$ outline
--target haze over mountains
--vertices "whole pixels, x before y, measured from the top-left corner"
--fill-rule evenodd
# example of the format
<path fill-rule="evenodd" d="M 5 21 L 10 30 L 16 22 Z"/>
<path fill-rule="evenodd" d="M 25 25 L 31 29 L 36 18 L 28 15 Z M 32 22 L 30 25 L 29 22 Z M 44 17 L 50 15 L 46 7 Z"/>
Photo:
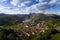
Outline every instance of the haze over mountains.
<path fill-rule="evenodd" d="M 60 19 L 60 15 L 52 14 L 44 14 L 40 13 L 36 14 L 37 13 L 27 14 L 19 14 L 13 15 L 5 14 L 1 13 L 0 16 L 0 25 L 12 24 L 23 23 L 21 22 L 27 19 L 30 19 L 31 21 L 35 21 L 40 19 L 41 20 L 54 19 Z"/>

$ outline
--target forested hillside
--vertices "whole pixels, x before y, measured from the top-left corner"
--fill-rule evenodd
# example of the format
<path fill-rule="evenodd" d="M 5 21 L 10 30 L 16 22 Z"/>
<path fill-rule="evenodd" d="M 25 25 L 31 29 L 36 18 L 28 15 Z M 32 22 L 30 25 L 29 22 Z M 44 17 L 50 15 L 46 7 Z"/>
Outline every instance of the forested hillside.
<path fill-rule="evenodd" d="M 22 21 L 28 18 L 28 15 L 21 14 L 17 15 L 15 15 L 3 14 L 1 12 L 0 17 L 0 25 L 8 25 L 9 24 L 10 25 L 20 23 L 22 23 Z"/>
<path fill-rule="evenodd" d="M 27 14 L 29 15 L 23 14 L 25 15 L 21 14 L 13 15 L 4 14 L 0 14 L 0 40 L 60 40 L 60 15 L 52 14 L 38 14 L 32 13 L 34 14 Z M 28 20 L 30 21 L 25 21 Z M 23 23 L 23 21 L 24 21 L 24 22 Z"/>

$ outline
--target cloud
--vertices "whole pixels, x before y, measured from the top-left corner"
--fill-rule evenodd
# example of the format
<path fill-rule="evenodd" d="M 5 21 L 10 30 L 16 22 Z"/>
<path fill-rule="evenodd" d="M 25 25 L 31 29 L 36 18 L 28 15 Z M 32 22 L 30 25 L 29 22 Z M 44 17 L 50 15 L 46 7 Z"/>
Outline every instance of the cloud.
<path fill-rule="evenodd" d="M 0 0 L 0 2 L 5 2 L 7 0 Z"/>
<path fill-rule="evenodd" d="M 0 9 L 0 13 L 12 14 L 28 14 L 30 12 L 27 10 L 24 11 L 19 9 L 20 8 L 11 9 L 11 7 L 7 7 L 9 8 L 1 6 Z"/>
<path fill-rule="evenodd" d="M 10 2 L 13 6 L 20 7 L 26 7 L 30 5 L 30 6 L 35 3 L 36 3 L 36 0 L 13 0 Z"/>
<path fill-rule="evenodd" d="M 30 10 L 28 11 L 34 11 L 35 9 L 36 12 L 41 11 L 46 11 L 46 9 L 49 9 L 57 5 L 58 5 L 59 1 L 60 0 L 48 0 L 50 1 L 46 0 L 39 0 L 39 3 L 33 5 L 27 8 L 28 9 Z"/>
<path fill-rule="evenodd" d="M 19 3 L 19 0 L 12 0 L 10 3 L 15 6 Z"/>
<path fill-rule="evenodd" d="M 18 6 L 20 7 L 24 7 L 28 5 L 30 5 L 28 4 L 32 2 L 31 1 L 27 1 L 22 3 Z"/>
<path fill-rule="evenodd" d="M 12 8 L 12 9 L 9 7 L 0 7 L 0 12 L 4 12 L 8 14 L 8 13 L 11 14 L 27 14 L 33 12 L 38 12 L 36 13 L 42 12 L 47 10 L 45 9 L 49 9 L 57 5 L 60 5 L 60 1 L 58 0 L 11 0 L 10 3 L 12 5 L 17 8 Z M 4 2 L 5 1 L 6 3 L 6 0 L 0 0 L 0 1 Z M 22 9 L 22 10 L 21 11 L 21 9 Z"/>
<path fill-rule="evenodd" d="M 35 5 L 37 9 L 41 10 L 45 10 L 57 5 L 58 5 L 58 0 L 50 0 L 49 2 L 45 1 L 44 2 L 40 2 L 36 5 Z"/>
<path fill-rule="evenodd" d="M 50 0 L 48 1 L 40 0 L 39 3 L 38 3 L 26 8 L 26 10 L 27 8 L 30 13 L 33 12 L 38 13 L 42 13 L 46 11 L 47 13 L 47 9 L 53 8 L 54 6 L 59 5 L 60 5 L 60 1 L 58 0 Z"/>

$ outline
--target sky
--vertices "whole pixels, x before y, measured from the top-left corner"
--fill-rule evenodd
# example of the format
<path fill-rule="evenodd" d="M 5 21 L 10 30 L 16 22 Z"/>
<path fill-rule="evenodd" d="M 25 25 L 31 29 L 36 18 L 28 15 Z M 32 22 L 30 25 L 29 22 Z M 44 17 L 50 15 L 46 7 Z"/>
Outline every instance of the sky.
<path fill-rule="evenodd" d="M 0 13 L 11 14 L 23 14 L 36 13 L 41 13 L 54 14 L 59 14 L 60 16 L 60 0 L 0 0 Z"/>

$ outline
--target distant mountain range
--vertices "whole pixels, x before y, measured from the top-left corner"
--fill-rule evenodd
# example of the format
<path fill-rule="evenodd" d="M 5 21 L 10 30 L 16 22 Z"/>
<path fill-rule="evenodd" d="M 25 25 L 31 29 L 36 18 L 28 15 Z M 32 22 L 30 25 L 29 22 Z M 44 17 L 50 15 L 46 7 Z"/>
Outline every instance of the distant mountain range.
<path fill-rule="evenodd" d="M 28 15 L 22 15 L 24 14 L 18 15 L 13 15 L 5 14 L 1 13 L 0 16 L 0 25 L 10 24 L 8 25 L 20 23 L 24 20 L 28 18 Z"/>
<path fill-rule="evenodd" d="M 21 22 L 27 19 L 30 19 L 32 21 L 42 20 L 51 19 L 60 19 L 60 15 L 52 14 L 48 14 L 36 13 L 26 14 L 22 14 L 12 15 L 0 13 L 0 25 L 4 25 L 8 24 L 11 25 L 12 24 L 23 23 Z"/>
<path fill-rule="evenodd" d="M 34 14 L 30 17 L 32 18 L 36 18 L 45 19 L 60 19 L 60 15 L 53 14 L 49 14 L 37 13 L 39 14 Z"/>

